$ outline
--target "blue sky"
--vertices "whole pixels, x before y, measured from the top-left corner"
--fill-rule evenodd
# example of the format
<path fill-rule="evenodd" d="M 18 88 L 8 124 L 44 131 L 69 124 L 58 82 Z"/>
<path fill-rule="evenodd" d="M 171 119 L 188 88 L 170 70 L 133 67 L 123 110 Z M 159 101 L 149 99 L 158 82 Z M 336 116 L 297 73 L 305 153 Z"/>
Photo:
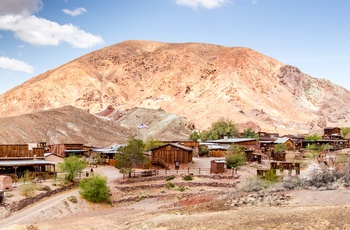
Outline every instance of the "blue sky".
<path fill-rule="evenodd" d="M 186 0 L 0 0 L 0 94 L 31 78 L 97 49 L 127 40 L 148 40 L 164 42 L 199 42 L 233 47 L 238 46 L 248 47 L 287 64 L 295 66 L 305 73 L 314 77 L 327 79 L 350 90 L 350 13 L 350 1 L 344 0 Z"/>

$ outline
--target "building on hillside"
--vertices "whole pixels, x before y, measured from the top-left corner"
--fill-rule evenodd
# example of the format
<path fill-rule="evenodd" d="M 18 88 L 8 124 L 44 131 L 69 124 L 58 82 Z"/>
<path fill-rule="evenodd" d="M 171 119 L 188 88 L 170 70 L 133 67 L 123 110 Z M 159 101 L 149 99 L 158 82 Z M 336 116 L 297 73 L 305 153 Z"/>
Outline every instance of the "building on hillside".
<path fill-rule="evenodd" d="M 324 133 L 322 137 L 325 140 L 332 139 L 330 140 L 338 139 L 342 139 L 341 133 L 341 129 L 338 127 L 329 127 L 324 129 Z"/>
<path fill-rule="evenodd" d="M 283 138 L 278 138 L 273 142 L 274 146 L 274 147 L 279 144 L 284 144 L 287 148 L 287 150 L 295 150 L 295 146 L 293 142 L 288 138 L 286 137 L 281 137 Z"/>
<path fill-rule="evenodd" d="M 193 149 L 182 145 L 173 143 L 170 143 L 150 150 L 151 152 L 151 160 L 152 164 L 156 164 L 162 166 L 166 168 L 176 168 L 178 167 L 183 168 L 187 168 L 189 163 L 191 163 L 193 159 Z"/>

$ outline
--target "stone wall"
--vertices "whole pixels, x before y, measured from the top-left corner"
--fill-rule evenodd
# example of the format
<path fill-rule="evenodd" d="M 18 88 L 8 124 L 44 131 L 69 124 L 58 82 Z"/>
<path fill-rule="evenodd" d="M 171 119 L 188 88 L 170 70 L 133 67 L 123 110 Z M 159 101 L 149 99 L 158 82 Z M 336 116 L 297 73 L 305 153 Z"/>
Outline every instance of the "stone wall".
<path fill-rule="evenodd" d="M 14 212 L 18 211 L 47 197 L 49 197 L 62 192 L 72 189 L 77 187 L 78 185 L 79 184 L 76 183 L 72 184 L 55 189 L 50 191 L 44 192 L 32 197 L 28 197 L 21 200 L 12 202 L 13 203 L 5 204 L 5 205 L 8 211 Z"/>

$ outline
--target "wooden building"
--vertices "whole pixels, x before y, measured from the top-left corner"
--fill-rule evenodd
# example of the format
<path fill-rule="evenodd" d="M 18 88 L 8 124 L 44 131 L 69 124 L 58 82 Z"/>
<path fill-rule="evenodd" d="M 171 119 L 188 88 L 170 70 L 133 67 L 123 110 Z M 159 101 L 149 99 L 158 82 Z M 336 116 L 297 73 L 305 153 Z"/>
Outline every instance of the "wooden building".
<path fill-rule="evenodd" d="M 179 164 L 183 164 L 187 165 L 188 163 L 192 162 L 193 154 L 193 149 L 182 145 L 173 143 L 170 143 L 150 150 L 151 152 L 151 162 L 154 164 L 158 164 L 164 166 L 162 167 L 170 168 L 175 167 L 175 163 L 178 162 Z"/>
<path fill-rule="evenodd" d="M 21 158 L 35 158 L 33 157 L 40 158 L 44 158 L 44 148 L 40 147 L 34 147 L 27 144 L 1 144 L 0 147 L 0 158 L 5 158 L 9 159 L 16 158 L 16 159 Z"/>
<path fill-rule="evenodd" d="M 224 173 L 225 171 L 225 164 L 226 164 L 225 160 L 212 160 L 211 162 L 210 173 L 218 174 L 219 173 Z"/>
<path fill-rule="evenodd" d="M 88 153 L 88 149 L 85 148 L 83 144 L 75 143 L 67 143 L 63 144 L 54 144 L 49 146 L 50 150 L 51 153 L 61 157 L 67 157 L 70 155 L 78 155 L 80 156 L 85 154 Z"/>
<path fill-rule="evenodd" d="M 322 138 L 325 139 L 341 139 L 341 129 L 338 127 L 329 127 L 324 129 L 324 133 Z"/>
<path fill-rule="evenodd" d="M 284 138 L 279 138 L 277 139 L 273 142 L 274 146 L 274 147 L 279 144 L 283 144 L 286 145 L 288 151 L 289 150 L 295 150 L 296 148 L 293 142 L 293 140 L 292 142 L 289 138 L 283 137 Z"/>
<path fill-rule="evenodd" d="M 228 139 L 210 140 L 205 143 L 209 143 L 218 144 L 224 147 L 228 148 L 232 145 L 237 145 L 241 146 L 245 149 L 250 150 L 254 150 L 258 148 L 259 146 L 257 139 L 253 138 L 226 138 Z"/>

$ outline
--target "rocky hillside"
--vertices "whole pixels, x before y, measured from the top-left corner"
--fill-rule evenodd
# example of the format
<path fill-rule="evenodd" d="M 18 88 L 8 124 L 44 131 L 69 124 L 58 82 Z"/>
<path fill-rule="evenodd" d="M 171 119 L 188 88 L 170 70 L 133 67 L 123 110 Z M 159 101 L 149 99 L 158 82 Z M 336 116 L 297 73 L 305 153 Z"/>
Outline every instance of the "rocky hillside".
<path fill-rule="evenodd" d="M 186 118 L 198 129 L 204 129 L 221 117 L 227 117 L 244 127 L 252 125 L 266 131 L 276 131 L 282 133 L 306 133 L 319 130 L 327 126 L 350 126 L 350 95 L 349 91 L 326 80 L 314 78 L 301 72 L 298 68 L 287 65 L 250 49 L 241 47 L 225 47 L 216 45 L 192 43 L 175 44 L 146 41 L 126 41 L 90 53 L 57 68 L 35 77 L 0 96 L 0 116 L 14 115 L 70 105 L 95 113 L 100 112 L 109 106 L 121 111 L 129 110 L 135 107 L 158 109 Z"/>
<path fill-rule="evenodd" d="M 67 106 L 57 109 L 49 110 L 9 117 L 0 118 L 0 128 L 3 132 L 0 132 L 0 143 L 3 144 L 30 143 L 37 143 L 41 141 L 47 142 L 48 144 L 59 143 L 81 143 L 88 145 L 102 147 L 106 147 L 116 143 L 124 143 L 129 136 L 136 135 L 130 129 L 116 125 L 116 123 L 103 119 L 101 119 L 81 109 L 78 109 L 71 106 Z"/>

